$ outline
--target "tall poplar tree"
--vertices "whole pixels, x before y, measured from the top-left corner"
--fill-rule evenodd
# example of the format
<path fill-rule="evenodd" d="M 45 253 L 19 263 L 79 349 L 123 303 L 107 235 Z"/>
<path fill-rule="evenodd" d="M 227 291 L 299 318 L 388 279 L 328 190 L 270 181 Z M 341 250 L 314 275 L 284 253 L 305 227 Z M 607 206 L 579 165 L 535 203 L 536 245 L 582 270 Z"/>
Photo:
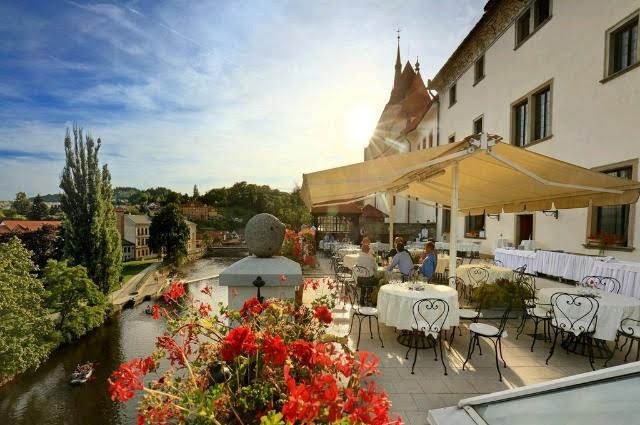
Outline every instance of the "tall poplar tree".
<path fill-rule="evenodd" d="M 98 155 L 102 140 L 94 141 L 90 135 L 83 136 L 82 129 L 74 125 L 73 130 L 73 141 L 68 128 L 64 141 L 66 161 L 62 174 L 60 185 L 62 192 L 60 205 L 65 217 L 63 222 L 65 234 L 65 255 L 75 263 L 85 266 L 90 277 L 105 294 L 118 287 L 122 265 L 122 251 L 120 235 L 117 230 L 116 217 L 112 202 L 111 176 L 106 164 L 100 169 Z"/>

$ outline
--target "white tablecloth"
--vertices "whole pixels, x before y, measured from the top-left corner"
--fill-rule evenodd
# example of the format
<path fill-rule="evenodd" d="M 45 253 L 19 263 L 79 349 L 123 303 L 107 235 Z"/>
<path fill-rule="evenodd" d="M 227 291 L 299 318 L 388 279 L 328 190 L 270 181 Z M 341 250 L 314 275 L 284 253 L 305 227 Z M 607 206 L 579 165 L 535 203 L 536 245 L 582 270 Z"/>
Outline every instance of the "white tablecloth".
<path fill-rule="evenodd" d="M 348 254 L 343 257 L 343 264 L 347 267 L 352 269 L 357 263 L 358 258 L 360 254 Z"/>
<path fill-rule="evenodd" d="M 511 240 L 503 238 L 498 238 L 500 239 L 496 239 L 496 248 L 504 248 L 511 247 L 513 246 L 513 242 Z"/>
<path fill-rule="evenodd" d="M 459 326 L 459 316 L 458 295 L 455 289 L 445 285 L 434 285 L 426 284 L 424 291 L 417 291 L 409 290 L 406 284 L 392 283 L 381 287 L 378 294 L 377 302 L 377 306 L 379 313 L 379 321 L 389 326 L 405 330 L 411 329 L 414 320 L 412 310 L 414 303 L 419 300 L 425 298 L 435 298 L 442 299 L 449 304 L 449 314 L 442 329 L 447 329 L 452 326 Z"/>
<path fill-rule="evenodd" d="M 378 242 L 374 242 L 370 244 L 371 251 L 372 250 L 376 252 L 381 251 L 388 251 L 390 250 L 390 246 L 388 243 Z"/>
<path fill-rule="evenodd" d="M 607 262 L 595 260 L 588 275 L 612 277 L 620 281 L 621 285 L 620 293 L 626 295 L 631 296 L 636 298 L 640 298 L 640 263 L 620 261 L 611 261 Z"/>
<path fill-rule="evenodd" d="M 345 247 L 337 249 L 338 254 L 342 255 L 343 256 L 349 254 L 355 254 L 360 252 L 361 248 L 357 246 L 348 246 L 350 247 Z"/>
<path fill-rule="evenodd" d="M 471 268 L 480 267 L 487 269 L 489 272 L 489 277 L 487 283 L 492 283 L 496 280 L 501 278 L 512 279 L 513 277 L 513 270 L 507 267 L 503 267 L 477 263 L 479 264 L 467 264 L 461 265 L 456 268 L 457 272 L 457 276 L 463 280 L 465 285 L 471 285 L 472 281 L 470 280 L 468 272 Z"/>
<path fill-rule="evenodd" d="M 513 270 L 522 266 L 527 265 L 526 272 L 530 274 L 535 274 L 537 271 L 537 257 L 536 252 L 532 251 L 516 250 L 510 249 L 496 248 L 494 255 L 495 259 L 500 261 L 507 267 Z"/>
<path fill-rule="evenodd" d="M 578 282 L 586 276 L 590 275 L 595 261 L 601 257 L 590 256 L 540 250 L 536 252 L 537 258 L 537 272 L 552 276 L 560 277 Z"/>
<path fill-rule="evenodd" d="M 457 246 L 457 252 L 479 252 L 480 247 L 480 243 L 474 242 L 462 241 L 458 241 Z M 449 242 L 435 242 L 435 246 L 436 250 L 449 250 Z"/>
<path fill-rule="evenodd" d="M 597 317 L 596 329 L 594 335 L 595 338 L 611 341 L 615 340 L 617 330 L 623 318 L 640 319 L 640 301 L 639 299 L 623 295 L 600 292 L 598 300 L 599 306 Z M 581 288 L 564 288 L 543 288 L 538 291 L 538 297 L 539 303 L 545 304 L 549 304 L 552 295 L 557 292 L 562 292 L 578 294 Z"/>

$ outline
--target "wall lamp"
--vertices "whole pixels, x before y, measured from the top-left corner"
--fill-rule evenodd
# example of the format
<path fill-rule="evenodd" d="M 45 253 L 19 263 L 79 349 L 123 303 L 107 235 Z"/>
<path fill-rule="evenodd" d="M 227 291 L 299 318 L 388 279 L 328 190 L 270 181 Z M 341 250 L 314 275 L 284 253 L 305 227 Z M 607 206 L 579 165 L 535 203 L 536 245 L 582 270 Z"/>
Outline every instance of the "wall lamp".
<path fill-rule="evenodd" d="M 554 210 L 544 210 L 542 211 L 545 216 L 554 216 L 557 221 L 559 215 L 559 211 L 556 209 Z"/>
<path fill-rule="evenodd" d="M 497 214 L 486 214 L 488 218 L 495 219 L 498 221 L 500 221 L 500 215 L 499 213 Z"/>

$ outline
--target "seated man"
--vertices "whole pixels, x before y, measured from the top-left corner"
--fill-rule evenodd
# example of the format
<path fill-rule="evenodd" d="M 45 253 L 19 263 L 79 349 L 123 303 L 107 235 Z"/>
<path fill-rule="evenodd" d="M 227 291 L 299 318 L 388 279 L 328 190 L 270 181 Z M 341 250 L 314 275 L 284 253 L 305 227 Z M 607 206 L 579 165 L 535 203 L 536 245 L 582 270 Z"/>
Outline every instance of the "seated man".
<path fill-rule="evenodd" d="M 392 260 L 398 252 L 397 249 L 397 245 L 401 243 L 404 244 L 404 239 L 401 237 L 399 236 L 394 239 L 394 241 L 393 248 L 391 249 L 387 255 L 387 259 L 391 258 Z"/>
<path fill-rule="evenodd" d="M 359 253 L 356 261 L 356 265 L 364 268 L 369 272 L 368 276 L 373 276 L 377 270 L 377 266 L 376 261 L 373 255 L 371 254 L 369 244 L 363 244 L 360 253 Z"/>
<path fill-rule="evenodd" d="M 420 273 L 424 276 L 427 281 L 430 281 L 437 267 L 437 255 L 435 251 L 435 246 L 433 242 L 428 242 L 425 246 L 425 257 L 419 269 Z"/>
<path fill-rule="evenodd" d="M 396 246 L 397 252 L 393 258 L 392 262 L 387 266 L 386 270 L 391 271 L 397 266 L 399 270 L 402 275 L 402 280 L 405 281 L 412 275 L 414 266 L 413 260 L 411 256 L 404 248 L 404 244 L 399 242 Z"/>

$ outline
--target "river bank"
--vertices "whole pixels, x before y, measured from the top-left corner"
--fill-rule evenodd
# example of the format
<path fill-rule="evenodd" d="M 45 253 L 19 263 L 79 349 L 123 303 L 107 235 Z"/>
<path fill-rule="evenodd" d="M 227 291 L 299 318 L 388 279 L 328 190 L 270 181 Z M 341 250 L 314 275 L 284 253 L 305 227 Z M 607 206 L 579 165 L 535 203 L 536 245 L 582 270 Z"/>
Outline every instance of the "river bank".
<path fill-rule="evenodd" d="M 30 425 L 34 424 L 53 425 L 78 425 L 82 424 L 103 425 L 122 425 L 135 423 L 137 398 L 124 405 L 112 402 L 107 391 L 107 378 L 119 364 L 134 357 L 147 355 L 153 350 L 157 336 L 162 334 L 165 328 L 162 320 L 153 320 L 150 315 L 143 313 L 147 303 L 142 303 L 131 309 L 125 309 L 108 318 L 102 326 L 93 330 L 72 344 L 61 346 L 52 352 L 49 359 L 37 369 L 20 374 L 0 388 L 0 424 Z M 191 295 L 214 304 L 225 302 L 228 288 L 218 286 L 217 281 L 199 280 L 207 277 L 218 275 L 223 269 L 238 259 L 232 258 L 200 259 L 184 268 L 182 278 L 187 281 L 198 280 L 187 287 Z M 69 377 L 76 365 L 87 361 L 97 362 L 94 378 L 82 386 L 70 386 Z M 199 291 L 208 285 L 213 290 L 210 298 Z"/>

